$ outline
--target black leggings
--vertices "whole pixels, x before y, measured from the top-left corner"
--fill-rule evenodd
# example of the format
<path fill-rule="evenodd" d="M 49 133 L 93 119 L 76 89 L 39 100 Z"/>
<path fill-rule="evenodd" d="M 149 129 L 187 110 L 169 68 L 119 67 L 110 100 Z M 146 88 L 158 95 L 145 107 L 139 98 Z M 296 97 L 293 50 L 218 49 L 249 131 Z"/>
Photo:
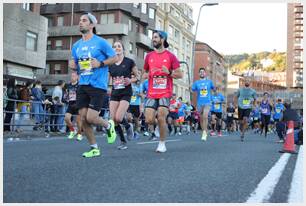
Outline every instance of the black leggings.
<path fill-rule="evenodd" d="M 262 113 L 261 118 L 261 124 L 262 122 L 261 126 L 262 132 L 264 128 L 265 130 L 265 135 L 267 134 L 268 130 L 268 128 L 271 116 L 269 115 L 263 115 Z"/>

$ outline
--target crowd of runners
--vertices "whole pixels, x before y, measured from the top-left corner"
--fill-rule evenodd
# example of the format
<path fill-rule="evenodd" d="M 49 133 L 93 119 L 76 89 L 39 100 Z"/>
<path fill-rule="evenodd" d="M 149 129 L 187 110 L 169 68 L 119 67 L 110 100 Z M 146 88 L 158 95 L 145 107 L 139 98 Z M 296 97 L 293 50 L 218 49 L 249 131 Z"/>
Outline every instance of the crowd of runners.
<path fill-rule="evenodd" d="M 118 137 L 120 141 L 118 149 L 123 150 L 128 148 L 127 141 L 147 135 L 148 140 L 158 140 L 156 152 L 162 153 L 167 151 L 165 137 L 194 133 L 199 134 L 199 140 L 206 141 L 209 136 L 222 137 L 223 133 L 239 132 L 240 140 L 244 141 L 246 134 L 246 130 L 251 130 L 255 133 L 259 133 L 266 137 L 268 133 L 276 131 L 276 123 L 281 121 L 285 107 L 281 99 L 271 99 L 269 93 L 264 93 L 263 97 L 258 98 L 255 90 L 250 87 L 250 82 L 247 78 L 244 87 L 239 89 L 233 101 L 226 101 L 220 90 L 209 77 L 205 67 L 198 69 L 200 79 L 191 84 L 191 91 L 197 94 L 196 105 L 192 105 L 190 101 L 177 96 L 173 91 L 173 79 L 182 78 L 183 74 L 180 68 L 180 64 L 176 56 L 168 50 L 167 33 L 159 30 L 154 31 L 152 39 L 154 50 L 146 55 L 143 68 L 138 68 L 134 60 L 124 56 L 125 50 L 122 41 L 115 41 L 112 46 L 104 39 L 95 34 L 96 18 L 90 13 L 86 13 L 80 17 L 79 28 L 83 37 L 72 46 L 72 58 L 69 62 L 69 67 L 74 70 L 73 75 L 78 74 L 77 90 L 75 81 L 70 88 L 75 92 L 68 93 L 73 96 L 68 108 L 65 120 L 70 130 L 69 139 L 76 137 L 81 140 L 82 135 L 87 137 L 91 149 L 83 154 L 84 157 L 100 156 L 100 148 L 97 143 L 93 127 L 98 127 L 106 133 L 108 143 L 113 144 Z M 76 132 L 71 121 L 71 115 L 77 115 L 77 130 Z M 105 108 L 109 108 L 109 116 L 106 115 Z M 108 84 L 112 85 L 111 91 L 108 92 Z M 280 142 L 284 140 L 280 138 Z"/>

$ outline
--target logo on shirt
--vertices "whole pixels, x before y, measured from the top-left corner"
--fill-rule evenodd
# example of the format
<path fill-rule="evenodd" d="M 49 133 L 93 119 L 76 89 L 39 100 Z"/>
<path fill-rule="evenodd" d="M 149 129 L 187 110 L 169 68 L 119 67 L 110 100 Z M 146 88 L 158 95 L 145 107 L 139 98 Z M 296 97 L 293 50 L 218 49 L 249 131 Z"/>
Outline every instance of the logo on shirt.
<path fill-rule="evenodd" d="M 95 46 L 92 46 L 89 48 L 94 49 L 95 49 Z"/>
<path fill-rule="evenodd" d="M 84 46 L 83 48 L 82 46 L 82 51 L 87 51 L 88 50 L 88 46 Z"/>
<path fill-rule="evenodd" d="M 167 62 L 167 59 L 164 59 L 163 62 Z"/>
<path fill-rule="evenodd" d="M 150 59 L 150 62 L 153 63 L 153 59 Z"/>

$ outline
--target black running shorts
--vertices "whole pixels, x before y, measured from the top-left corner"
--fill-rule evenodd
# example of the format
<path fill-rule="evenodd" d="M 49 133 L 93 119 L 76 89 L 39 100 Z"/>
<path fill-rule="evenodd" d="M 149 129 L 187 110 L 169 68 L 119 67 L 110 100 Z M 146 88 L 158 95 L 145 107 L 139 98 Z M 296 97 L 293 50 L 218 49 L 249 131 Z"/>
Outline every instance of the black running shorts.
<path fill-rule="evenodd" d="M 77 98 L 76 102 L 78 110 L 79 109 L 86 108 L 90 108 L 99 112 L 100 112 L 101 109 L 103 105 L 103 101 L 104 97 L 107 93 L 107 91 L 102 89 L 96 88 L 89 85 L 81 85 L 78 87 L 77 94 Z"/>

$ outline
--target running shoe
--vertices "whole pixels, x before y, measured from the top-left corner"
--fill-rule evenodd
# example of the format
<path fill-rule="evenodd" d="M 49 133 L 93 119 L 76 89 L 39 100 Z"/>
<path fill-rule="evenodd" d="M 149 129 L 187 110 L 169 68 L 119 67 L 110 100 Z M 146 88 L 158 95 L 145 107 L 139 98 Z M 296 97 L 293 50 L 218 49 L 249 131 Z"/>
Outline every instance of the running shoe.
<path fill-rule="evenodd" d="M 178 135 L 181 136 L 183 134 L 180 132 L 178 132 Z"/>
<path fill-rule="evenodd" d="M 116 134 L 114 122 L 113 120 L 110 120 L 108 121 L 110 125 L 110 129 L 107 130 L 107 140 L 109 144 L 111 144 L 115 142 L 116 138 Z"/>
<path fill-rule="evenodd" d="M 81 134 L 77 134 L 77 139 L 76 137 L 77 141 L 81 141 L 83 138 L 83 136 Z"/>
<path fill-rule="evenodd" d="M 210 136 L 215 136 L 216 135 L 214 131 L 211 131 L 210 134 Z"/>
<path fill-rule="evenodd" d="M 134 136 L 133 124 L 131 123 L 129 123 L 130 126 L 128 130 L 126 131 L 127 135 L 127 140 L 131 141 Z"/>
<path fill-rule="evenodd" d="M 134 139 L 139 139 L 139 135 L 138 132 L 134 132 Z"/>
<path fill-rule="evenodd" d="M 160 141 L 156 150 L 157 153 L 163 153 L 167 151 L 165 144 L 165 142 L 162 142 Z"/>
<path fill-rule="evenodd" d="M 207 135 L 206 131 L 203 131 L 201 140 L 204 141 L 208 140 L 207 139 Z"/>
<path fill-rule="evenodd" d="M 87 152 L 83 153 L 83 155 L 82 156 L 86 158 L 97 157 L 95 156 L 100 156 L 100 150 L 95 148 L 91 148 L 91 150 Z"/>
<path fill-rule="evenodd" d="M 149 132 L 145 131 L 147 132 L 144 132 L 144 136 L 149 136 Z"/>
<path fill-rule="evenodd" d="M 116 148 L 119 150 L 124 150 L 128 148 L 126 145 L 126 144 L 127 143 L 121 142 L 119 146 Z"/>
<path fill-rule="evenodd" d="M 68 139 L 73 139 L 76 134 L 75 131 L 70 131 L 69 136 L 68 134 Z"/>
<path fill-rule="evenodd" d="M 222 137 L 222 135 L 221 130 L 219 133 L 218 131 L 218 136 L 221 137 Z"/>
<path fill-rule="evenodd" d="M 279 143 L 284 143 L 284 140 L 282 139 L 275 142 Z"/>

